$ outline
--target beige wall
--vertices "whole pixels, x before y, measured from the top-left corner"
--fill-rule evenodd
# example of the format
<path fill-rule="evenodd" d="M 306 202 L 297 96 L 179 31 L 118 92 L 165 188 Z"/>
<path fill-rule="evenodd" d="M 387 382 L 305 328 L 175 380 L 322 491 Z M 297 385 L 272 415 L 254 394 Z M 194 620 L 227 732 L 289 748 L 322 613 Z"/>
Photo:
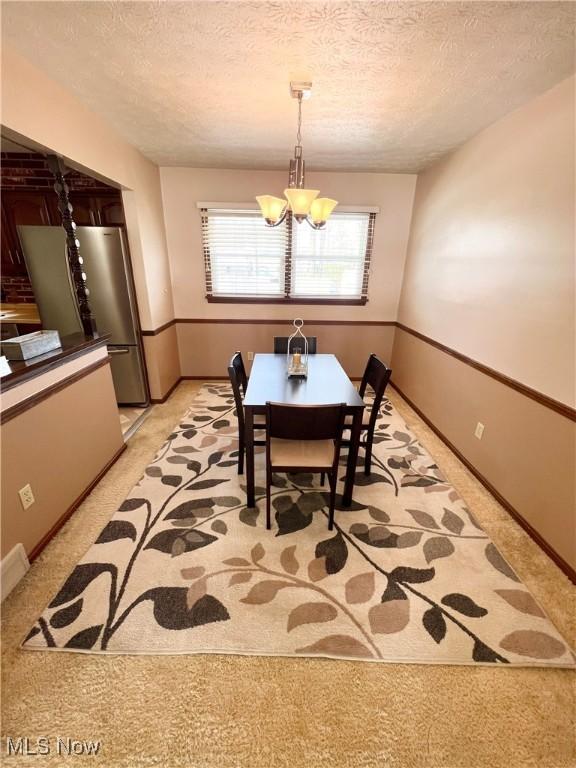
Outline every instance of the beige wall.
<path fill-rule="evenodd" d="M 563 416 L 405 332 L 397 328 L 394 346 L 393 364 L 394 368 L 393 381 L 420 409 L 428 418 L 572 568 L 576 569 L 576 522 L 574 488 L 574 469 L 576 465 L 576 447 L 573 422 Z M 478 420 L 486 426 L 480 442 L 473 435 Z"/>
<path fill-rule="evenodd" d="M 350 376 L 361 376 L 369 353 L 376 352 L 390 361 L 394 328 L 389 326 L 362 325 L 367 322 L 395 321 L 396 316 L 409 230 L 416 176 L 412 175 L 308 172 L 306 182 L 344 205 L 380 206 L 375 231 L 368 304 L 364 306 L 326 306 L 263 304 L 209 304 L 206 300 L 200 217 L 196 202 L 254 202 L 255 195 L 276 190 L 279 195 L 286 185 L 286 172 L 171 168 L 161 168 L 161 180 L 176 317 L 209 320 L 230 319 L 229 323 L 200 324 L 178 323 L 177 328 L 181 372 L 183 376 L 226 376 L 226 367 L 232 353 L 240 349 L 247 360 L 247 352 L 271 352 L 273 335 L 289 335 L 291 319 L 299 315 L 306 320 L 306 333 L 319 336 L 319 350 L 336 353 Z M 314 320 L 341 321 L 341 325 L 315 325 Z M 235 324 L 233 319 L 253 319 L 261 322 L 250 324 Z M 285 324 L 263 324 L 262 320 L 286 320 Z M 359 325 L 345 325 L 351 321 Z"/>
<path fill-rule="evenodd" d="M 250 323 L 181 323 L 177 324 L 179 349 L 183 376 L 206 377 L 217 376 L 226 377 L 228 362 L 235 351 L 240 350 L 248 368 L 248 352 L 273 352 L 273 337 L 290 335 L 290 324 Z M 316 324 L 312 321 L 306 328 L 308 335 L 318 337 L 318 353 L 328 352 L 336 355 L 349 376 L 361 378 L 368 357 L 373 351 L 387 361 L 391 359 L 394 330 L 392 325 L 332 325 Z"/>
<path fill-rule="evenodd" d="M 75 502 L 94 479 L 122 447 L 123 443 L 109 364 L 105 365 L 43 400 L 36 405 L 3 424 L 1 428 L 2 475 L 1 506 L 2 537 L 1 556 L 5 556 L 17 543 L 22 542 L 28 554 Z M 36 501 L 28 510 L 22 510 L 17 491 L 28 483 L 31 484 Z"/>
<path fill-rule="evenodd" d="M 228 318 L 289 319 L 299 315 L 308 320 L 395 320 L 406 252 L 416 175 L 388 174 L 307 172 L 307 185 L 321 190 L 322 195 L 336 198 L 342 205 L 361 205 L 380 206 L 375 231 L 368 304 L 364 306 L 344 307 L 277 305 L 208 304 L 205 298 L 205 283 L 200 216 L 195 204 L 200 201 L 254 203 L 256 194 L 269 193 L 281 194 L 287 183 L 287 171 L 223 170 L 161 167 L 162 194 L 172 277 L 175 312 L 176 318 Z"/>
<path fill-rule="evenodd" d="M 564 404 L 574 404 L 574 213 L 574 81 L 573 77 L 494 124 L 418 178 L 412 226 L 399 312 L 399 322 Z M 397 328 L 392 361 L 394 382 L 568 564 L 576 568 L 575 493 L 575 433 L 572 421 Z M 472 436 L 478 420 L 486 426 L 481 442 Z"/>
<path fill-rule="evenodd" d="M 402 323 L 561 402 L 575 404 L 574 241 L 575 215 L 574 176 L 574 78 L 569 79 L 492 125 L 418 178 L 412 226 L 399 314 Z"/>
<path fill-rule="evenodd" d="M 156 335 L 143 337 L 144 350 L 148 366 L 150 392 L 152 400 L 162 400 L 181 376 L 180 362 L 178 348 L 176 327 L 172 325 Z"/>
<path fill-rule="evenodd" d="M 133 268 L 141 325 L 144 330 L 153 330 L 174 318 L 170 270 L 168 261 L 158 167 L 116 134 L 106 122 L 89 110 L 71 94 L 46 76 L 8 46 L 2 46 L 2 121 L 4 133 L 14 138 L 23 137 L 36 145 L 38 149 L 51 151 L 61 155 L 72 165 L 122 187 L 130 252 Z M 156 382 L 161 362 L 177 355 L 175 334 L 170 337 L 173 347 L 171 352 L 162 351 L 161 358 L 157 359 L 151 349 L 146 357 L 150 380 Z M 174 372 L 172 367 L 159 375 L 166 382 Z"/>
<path fill-rule="evenodd" d="M 170 274 L 167 255 L 158 168 L 112 130 L 106 122 L 89 110 L 69 92 L 41 72 L 7 45 L 2 47 L 2 123 L 7 129 L 31 140 L 42 147 L 61 155 L 76 165 L 117 184 L 132 192 L 126 201 L 129 239 L 137 287 L 142 326 L 148 329 L 156 328 L 174 317 L 171 293 Z"/>

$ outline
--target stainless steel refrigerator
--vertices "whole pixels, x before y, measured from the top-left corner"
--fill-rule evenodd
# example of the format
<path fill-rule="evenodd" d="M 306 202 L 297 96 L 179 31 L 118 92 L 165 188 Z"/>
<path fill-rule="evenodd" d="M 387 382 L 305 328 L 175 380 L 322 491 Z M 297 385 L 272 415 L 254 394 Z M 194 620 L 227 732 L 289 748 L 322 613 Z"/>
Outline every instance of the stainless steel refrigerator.
<path fill-rule="evenodd" d="M 89 292 L 89 301 L 100 334 L 110 334 L 108 349 L 118 404 L 146 404 L 148 399 L 141 348 L 139 343 L 136 304 L 128 269 L 128 254 L 122 229 L 117 227 L 77 227 L 77 235 Z M 83 332 L 73 286 L 67 265 L 65 231 L 59 226 L 19 226 L 18 230 L 28 271 L 32 284 L 43 328 L 50 330 L 58 330 L 61 336 Z"/>

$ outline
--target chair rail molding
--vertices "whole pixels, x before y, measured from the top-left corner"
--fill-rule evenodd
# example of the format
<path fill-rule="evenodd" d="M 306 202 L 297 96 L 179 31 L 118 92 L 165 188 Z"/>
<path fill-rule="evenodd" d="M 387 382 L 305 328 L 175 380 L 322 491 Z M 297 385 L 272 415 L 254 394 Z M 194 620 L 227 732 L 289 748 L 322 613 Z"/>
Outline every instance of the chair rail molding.
<path fill-rule="evenodd" d="M 571 420 L 576 422 L 576 410 L 570 406 L 546 395 L 516 380 L 437 341 L 399 322 L 395 322 L 396 327 L 401 330 L 428 344 L 488 376 L 502 384 L 509 387 L 544 406 Z"/>
<path fill-rule="evenodd" d="M 405 332 L 485 374 L 502 384 L 511 388 L 523 395 L 571 420 L 576 422 L 576 410 L 570 406 L 546 395 L 500 372 L 409 327 L 400 322 L 392 320 L 324 320 L 307 319 L 306 324 L 310 326 L 325 326 L 394 327 Z M 165 323 L 156 329 L 140 331 L 143 336 L 156 336 L 175 325 L 182 324 L 246 325 L 277 325 L 288 326 L 290 321 L 286 319 L 270 318 L 266 319 L 260 318 L 176 318 Z M 198 376 L 193 378 L 207 378 Z"/>

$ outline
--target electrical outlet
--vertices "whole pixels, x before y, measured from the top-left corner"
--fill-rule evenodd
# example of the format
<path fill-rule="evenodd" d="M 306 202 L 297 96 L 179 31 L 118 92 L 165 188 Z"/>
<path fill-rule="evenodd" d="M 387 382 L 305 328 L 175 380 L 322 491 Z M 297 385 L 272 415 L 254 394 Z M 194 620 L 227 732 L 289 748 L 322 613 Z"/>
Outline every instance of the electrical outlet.
<path fill-rule="evenodd" d="M 19 490 L 19 494 L 22 506 L 25 510 L 35 503 L 35 499 L 30 484 L 28 484 Z"/>
<path fill-rule="evenodd" d="M 485 425 L 480 422 L 478 422 L 474 433 L 475 437 L 479 440 L 481 440 L 483 435 L 484 430 L 484 426 Z"/>
<path fill-rule="evenodd" d="M 247 358 L 249 361 L 253 361 L 254 357 L 254 352 L 250 351 L 249 351 L 247 353 Z"/>

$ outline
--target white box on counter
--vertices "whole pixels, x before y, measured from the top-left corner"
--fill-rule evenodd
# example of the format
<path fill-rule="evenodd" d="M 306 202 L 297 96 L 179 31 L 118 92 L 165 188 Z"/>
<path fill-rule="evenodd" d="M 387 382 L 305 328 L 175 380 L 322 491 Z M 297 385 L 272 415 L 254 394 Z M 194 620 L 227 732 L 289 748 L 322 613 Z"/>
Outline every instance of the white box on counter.
<path fill-rule="evenodd" d="M 26 360 L 61 347 L 60 337 L 58 331 L 46 330 L 42 330 L 1 341 L 2 352 L 9 360 Z"/>

